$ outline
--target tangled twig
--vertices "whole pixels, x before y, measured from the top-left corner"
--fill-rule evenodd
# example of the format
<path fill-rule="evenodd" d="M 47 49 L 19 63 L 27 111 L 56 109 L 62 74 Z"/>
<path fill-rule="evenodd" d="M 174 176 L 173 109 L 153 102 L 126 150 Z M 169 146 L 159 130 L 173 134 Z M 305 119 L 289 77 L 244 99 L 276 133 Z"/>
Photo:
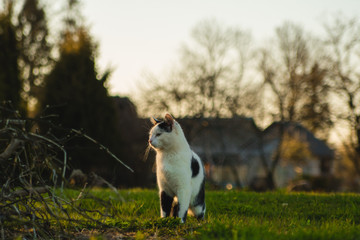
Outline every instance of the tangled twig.
<path fill-rule="evenodd" d="M 74 137 L 83 137 L 96 144 L 116 160 L 133 172 L 131 168 L 125 164 L 104 146 L 80 131 L 72 129 L 66 130 L 68 138 L 58 139 L 50 133 L 43 135 L 32 130 L 42 119 L 19 119 L 16 115 L 13 119 L 0 119 L 0 235 L 1 239 L 13 238 L 19 234 L 33 238 L 41 239 L 58 238 L 69 236 L 68 226 L 82 221 L 95 223 L 101 225 L 110 216 L 106 213 L 96 212 L 97 217 L 93 217 L 94 209 L 88 209 L 78 206 L 77 202 L 84 198 L 92 198 L 89 193 L 84 194 L 85 187 L 74 200 L 64 194 L 64 188 L 66 172 L 69 167 L 67 163 L 67 153 L 64 147 L 66 141 Z M 110 203 L 102 201 L 96 202 L 108 208 Z M 79 216 L 74 218 L 70 212 L 75 213 Z"/>

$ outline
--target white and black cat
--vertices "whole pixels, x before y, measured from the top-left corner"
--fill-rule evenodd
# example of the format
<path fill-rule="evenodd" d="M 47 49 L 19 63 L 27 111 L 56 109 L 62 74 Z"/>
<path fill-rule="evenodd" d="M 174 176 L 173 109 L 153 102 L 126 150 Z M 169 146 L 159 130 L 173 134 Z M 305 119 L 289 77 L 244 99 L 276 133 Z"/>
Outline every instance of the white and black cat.
<path fill-rule="evenodd" d="M 161 217 L 167 217 L 169 216 L 180 217 L 183 224 L 186 220 L 188 209 L 197 219 L 203 219 L 206 210 L 205 201 L 205 177 L 204 168 L 198 155 L 191 150 L 180 125 L 170 114 L 166 114 L 164 120 L 160 121 L 152 117 L 151 120 L 154 125 L 150 131 L 149 138 L 149 144 L 156 152 L 156 167 L 157 181 L 159 189 L 160 199 Z"/>

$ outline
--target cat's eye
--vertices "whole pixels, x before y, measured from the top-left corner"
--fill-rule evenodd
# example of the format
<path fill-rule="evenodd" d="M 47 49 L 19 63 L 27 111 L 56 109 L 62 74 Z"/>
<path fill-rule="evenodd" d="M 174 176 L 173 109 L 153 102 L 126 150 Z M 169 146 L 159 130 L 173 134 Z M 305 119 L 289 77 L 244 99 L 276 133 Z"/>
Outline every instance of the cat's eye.
<path fill-rule="evenodd" d="M 158 133 L 157 132 L 156 137 L 158 137 L 162 134 L 160 133 Z"/>

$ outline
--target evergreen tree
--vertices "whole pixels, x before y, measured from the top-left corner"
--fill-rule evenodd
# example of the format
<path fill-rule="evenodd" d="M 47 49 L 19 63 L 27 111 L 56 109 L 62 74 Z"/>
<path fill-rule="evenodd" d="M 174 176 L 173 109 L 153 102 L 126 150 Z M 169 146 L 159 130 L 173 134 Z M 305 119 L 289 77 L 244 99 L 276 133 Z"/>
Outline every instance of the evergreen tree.
<path fill-rule="evenodd" d="M 60 57 L 50 74 L 46 78 L 44 97 L 42 101 L 42 107 L 50 106 L 50 113 L 58 115 L 58 122 L 68 128 L 83 129 L 85 133 L 107 146 L 112 145 L 116 132 L 114 132 L 115 120 L 114 105 L 112 100 L 108 95 L 107 90 L 104 85 L 106 80 L 106 76 L 102 79 L 98 79 L 95 67 L 94 56 L 95 47 L 86 31 L 80 27 L 77 32 L 68 32 L 60 47 Z M 73 164 L 76 167 L 88 170 L 104 164 L 97 154 L 91 153 L 91 149 L 87 149 L 87 151 L 81 150 L 72 153 L 78 157 Z M 80 147 L 91 148 L 84 143 L 78 143 Z"/>
<path fill-rule="evenodd" d="M 42 6 L 40 5 L 38 0 L 25 0 L 21 10 L 18 16 L 18 22 L 16 30 L 20 48 L 19 64 L 21 71 L 21 76 L 23 79 L 25 100 L 36 99 L 40 94 L 44 76 L 48 71 L 51 61 L 50 52 L 52 48 L 47 39 L 49 34 L 47 23 L 46 14 Z"/>
<path fill-rule="evenodd" d="M 19 76 L 18 60 L 19 52 L 17 45 L 15 30 L 14 26 L 11 22 L 12 14 L 12 5 L 10 1 L 4 11 L 0 13 L 0 102 L 7 101 L 11 101 L 12 108 L 19 110 L 21 103 L 21 99 L 20 94 L 22 86 Z M 0 109 L 0 117 L 6 117 L 5 113 Z"/>
<path fill-rule="evenodd" d="M 98 73 L 95 66 L 96 44 L 94 44 L 86 28 L 78 25 L 78 17 L 73 0 L 68 3 L 70 7 L 65 20 L 65 29 L 62 33 L 59 45 L 59 57 L 50 73 L 45 79 L 44 94 L 40 104 L 42 109 L 48 108 L 46 113 L 58 115 L 56 121 L 63 126 L 67 128 L 80 129 L 86 134 L 113 150 L 115 149 L 115 142 L 118 137 L 115 124 L 116 118 L 113 99 L 108 96 L 107 88 L 104 85 L 110 73 L 106 72 L 102 77 L 98 77 Z M 70 162 L 73 167 L 82 169 L 87 172 L 94 171 L 102 175 L 108 174 L 109 164 L 116 164 L 106 154 L 98 149 L 94 149 L 95 146 L 85 139 L 78 139 L 73 141 L 67 146 L 67 150 L 72 160 Z"/>

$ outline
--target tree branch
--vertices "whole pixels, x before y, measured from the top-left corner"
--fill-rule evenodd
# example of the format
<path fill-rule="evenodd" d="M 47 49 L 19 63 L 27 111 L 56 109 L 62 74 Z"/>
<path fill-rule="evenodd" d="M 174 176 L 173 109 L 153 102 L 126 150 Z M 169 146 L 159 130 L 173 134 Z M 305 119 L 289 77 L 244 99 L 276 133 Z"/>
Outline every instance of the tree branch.
<path fill-rule="evenodd" d="M 3 153 L 0 154 L 0 162 L 7 160 L 17 149 L 23 142 L 23 141 L 18 139 L 14 137 L 13 136 L 9 144 L 6 148 Z"/>

